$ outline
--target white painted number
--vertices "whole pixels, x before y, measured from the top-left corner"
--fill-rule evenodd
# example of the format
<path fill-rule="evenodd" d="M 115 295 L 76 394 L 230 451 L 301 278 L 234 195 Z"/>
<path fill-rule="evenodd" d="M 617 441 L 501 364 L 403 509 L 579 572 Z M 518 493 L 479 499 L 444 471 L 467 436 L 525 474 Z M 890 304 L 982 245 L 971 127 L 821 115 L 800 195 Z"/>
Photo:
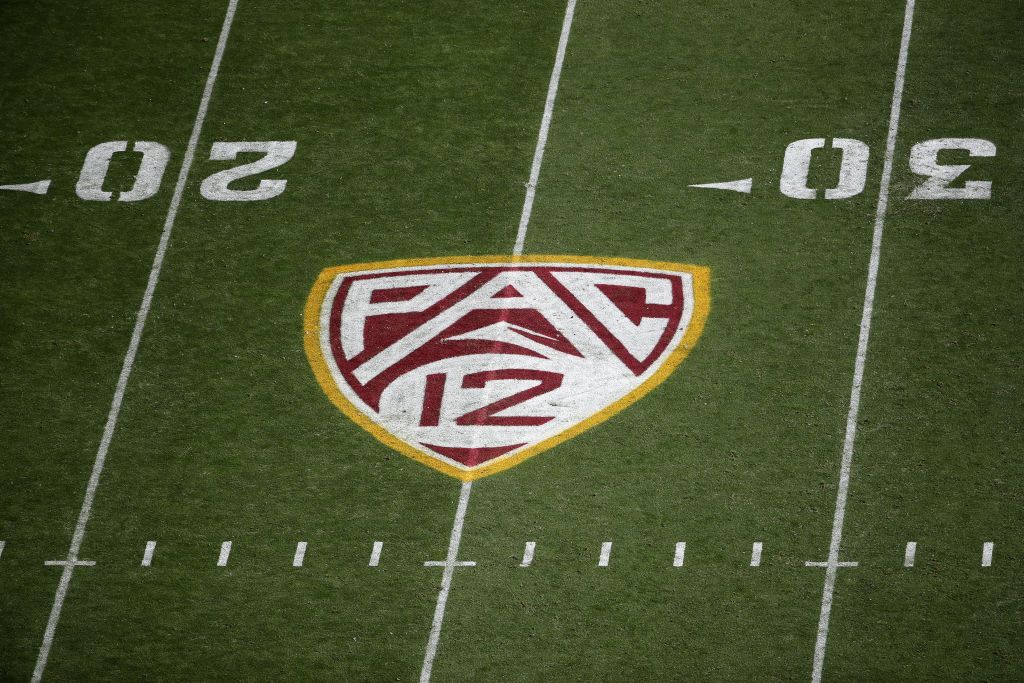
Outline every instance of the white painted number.
<path fill-rule="evenodd" d="M 862 192 L 866 183 L 869 154 L 869 147 L 861 140 L 842 138 L 833 138 L 831 148 L 840 150 L 842 155 L 840 171 L 837 186 L 824 190 L 824 198 L 829 199 L 843 199 L 855 196 Z M 786 149 L 780 183 L 780 190 L 783 195 L 797 199 L 817 199 L 819 190 L 808 187 L 808 181 L 812 152 L 825 147 L 826 138 L 799 139 L 791 144 Z"/>
<path fill-rule="evenodd" d="M 917 143 L 912 149 L 909 163 L 911 172 L 927 178 L 909 195 L 908 199 L 947 199 L 958 200 L 991 198 L 991 182 L 974 180 L 964 182 L 960 187 L 950 187 L 969 168 L 970 164 L 941 164 L 938 159 L 943 151 L 966 151 L 971 158 L 992 157 L 996 156 L 996 145 L 990 141 L 976 138 L 938 138 Z M 813 150 L 825 148 L 826 138 L 811 138 L 794 141 L 786 148 L 779 189 L 783 195 L 796 199 L 807 200 L 819 198 L 818 190 L 807 186 Z M 859 195 L 865 188 L 868 167 L 869 149 L 865 143 L 857 139 L 833 138 L 831 147 L 843 152 L 837 186 L 824 191 L 824 199 L 844 199 Z"/>
<path fill-rule="evenodd" d="M 113 155 L 126 152 L 128 148 L 128 141 L 112 141 L 98 144 L 89 150 L 84 161 L 76 187 L 76 193 L 79 198 L 89 201 L 111 201 L 113 193 L 103 189 Z M 134 143 L 131 151 L 143 153 L 133 186 L 130 190 L 120 192 L 117 199 L 121 202 L 132 202 L 147 199 L 155 195 L 159 189 L 170 155 L 168 148 L 159 143 L 148 141 L 139 141 Z"/>
<path fill-rule="evenodd" d="M 869 148 L 864 142 L 855 139 L 835 138 L 832 142 L 832 148 L 842 150 L 842 159 L 837 187 L 825 190 L 825 199 L 844 199 L 858 195 L 864 190 L 867 176 L 869 153 Z"/>
<path fill-rule="evenodd" d="M 230 189 L 228 184 L 281 166 L 292 158 L 296 150 L 297 141 L 266 141 L 262 142 L 214 142 L 209 159 L 217 161 L 235 160 L 240 153 L 259 153 L 263 156 L 257 160 L 215 173 L 202 182 L 200 192 L 205 199 L 216 201 L 260 201 L 279 196 L 284 190 L 288 181 L 281 179 L 261 179 L 254 189 Z M 76 187 L 77 197 L 89 201 L 112 201 L 114 192 L 103 189 L 114 154 L 127 153 L 129 143 L 125 141 L 110 141 L 98 144 L 91 148 L 86 155 Z M 151 141 L 137 141 L 132 146 L 132 151 L 143 155 L 133 185 L 129 190 L 119 192 L 117 200 L 121 202 L 134 202 L 151 198 L 159 191 L 171 153 L 165 145 Z"/>
<path fill-rule="evenodd" d="M 290 160 L 296 151 L 297 141 L 269 141 L 265 142 L 214 142 L 209 159 L 217 161 L 235 160 L 240 153 L 263 153 L 263 157 L 257 160 L 218 172 L 206 178 L 201 185 L 200 192 L 205 199 L 217 201 L 258 201 L 270 199 L 279 195 L 285 190 L 287 181 L 283 179 L 261 179 L 254 189 L 241 190 L 229 188 L 230 184 L 241 179 L 253 176 L 278 167 Z"/>
<path fill-rule="evenodd" d="M 996 146 L 988 140 L 972 138 L 940 138 L 921 142 L 913 146 L 910 157 L 910 168 L 913 173 L 927 178 L 909 195 L 908 199 L 990 199 L 992 182 L 988 181 L 967 181 L 960 187 L 950 187 L 951 183 L 970 168 L 970 164 L 940 164 L 938 158 L 941 151 L 952 150 L 966 151 L 970 157 L 994 157 L 996 153 Z"/>

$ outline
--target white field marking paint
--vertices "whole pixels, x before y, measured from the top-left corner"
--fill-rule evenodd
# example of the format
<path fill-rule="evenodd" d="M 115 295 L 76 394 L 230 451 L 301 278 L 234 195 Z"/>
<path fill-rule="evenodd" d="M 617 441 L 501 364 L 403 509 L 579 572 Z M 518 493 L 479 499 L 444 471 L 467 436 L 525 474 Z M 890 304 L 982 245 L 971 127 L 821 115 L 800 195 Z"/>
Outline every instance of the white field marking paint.
<path fill-rule="evenodd" d="M 420 683 L 427 683 L 430 679 L 433 663 L 436 656 L 447 600 L 451 585 L 454 570 L 458 564 L 457 560 L 463 526 L 472 488 L 472 482 L 466 482 L 461 485 L 459 498 L 451 535 L 439 593 L 420 677 Z"/>
<path fill-rule="evenodd" d="M 145 200 L 155 195 L 161 185 L 164 173 L 171 156 L 170 150 L 160 143 L 149 141 L 139 141 L 134 143 L 131 151 L 143 154 L 132 188 L 119 193 L 118 201 L 129 202 Z M 113 192 L 102 190 L 114 154 L 127 152 L 128 141 L 111 141 L 98 144 L 88 151 L 75 190 L 78 198 L 89 201 L 111 201 Z"/>
<path fill-rule="evenodd" d="M 374 541 L 368 566 L 374 567 L 379 566 L 383 546 L 383 542 L 379 541 Z"/>
<path fill-rule="evenodd" d="M 220 551 L 217 563 L 217 567 L 222 567 L 227 566 L 232 547 L 232 541 L 224 541 L 221 545 Z"/>
<path fill-rule="evenodd" d="M 685 559 L 686 542 L 678 542 L 675 547 L 675 552 L 673 562 L 673 567 L 683 567 Z"/>
<path fill-rule="evenodd" d="M 132 371 L 179 207 L 191 167 L 237 6 L 238 0 L 229 0 L 221 31 L 177 181 L 164 224 L 158 248 L 154 258 L 143 298 L 136 319 L 128 349 L 125 356 L 90 477 L 88 483 L 68 553 L 69 562 L 64 568 L 55 596 L 32 677 L 33 682 L 41 680 L 73 573 L 74 563 L 80 551 L 107 454 L 117 423 L 125 391 Z"/>
<path fill-rule="evenodd" d="M 702 189 L 716 189 L 751 194 L 753 178 L 732 181 L 697 184 L 692 184 L 687 187 Z"/>
<path fill-rule="evenodd" d="M 75 189 L 76 195 L 81 199 L 89 201 L 110 201 L 113 197 L 113 193 L 102 189 L 113 155 L 127 151 L 127 141 L 108 141 L 93 146 L 86 154 Z"/>
<path fill-rule="evenodd" d="M 566 51 L 574 15 L 576 0 L 568 0 L 553 68 L 550 78 L 539 134 L 532 162 L 529 180 L 526 186 L 526 194 L 518 228 L 513 254 L 521 255 L 523 251 L 545 150 Z"/>
<path fill-rule="evenodd" d="M 824 193 L 825 199 L 844 199 L 858 195 L 865 189 L 867 177 L 869 154 L 869 148 L 865 143 L 859 140 L 846 138 L 833 138 L 832 147 L 841 151 L 841 165 L 838 182 L 835 188 L 826 189 Z"/>
<path fill-rule="evenodd" d="M 530 541 L 525 544 L 523 557 L 521 562 L 520 567 L 528 567 L 532 565 L 535 553 L 536 543 L 532 541 Z M 2 547 L 0 547 L 0 551 L 2 551 Z"/>
<path fill-rule="evenodd" d="M 983 545 L 983 549 L 981 565 L 983 567 L 990 567 L 992 563 L 994 544 L 993 542 L 985 542 Z"/>
<path fill-rule="evenodd" d="M 214 142 L 209 159 L 219 161 L 236 159 L 239 153 L 264 153 L 263 157 L 255 161 L 217 172 L 204 179 L 200 187 L 200 193 L 206 199 L 216 201 L 259 201 L 271 199 L 283 193 L 288 182 L 283 179 L 261 179 L 255 189 L 245 190 L 236 190 L 229 187 L 231 183 L 281 166 L 292 158 L 296 150 L 297 141 L 275 141 L 243 142 Z"/>
<path fill-rule="evenodd" d="M 151 540 L 147 542 L 144 550 L 144 554 L 140 566 L 147 567 L 151 566 L 155 549 L 157 544 L 156 541 Z"/>
<path fill-rule="evenodd" d="M 0 556 L 1 558 L 6 544 L 6 542 L 4 541 L 0 541 Z"/>
<path fill-rule="evenodd" d="M 912 172 L 926 178 L 907 198 L 913 200 L 923 199 L 934 200 L 986 200 L 991 198 L 992 181 L 967 181 L 960 187 L 949 187 L 953 182 L 969 169 L 970 165 L 958 165 L 940 164 L 937 159 L 941 151 L 950 150 L 960 150 L 968 152 L 970 157 L 995 157 L 997 149 L 996 145 L 988 140 L 973 138 L 941 138 L 920 142 L 914 145 L 911 151 L 909 164 Z"/>
<path fill-rule="evenodd" d="M 823 589 L 820 614 L 813 660 L 812 683 L 819 683 L 822 678 L 837 571 L 840 566 L 839 557 L 851 471 L 860 399 L 878 277 L 882 241 L 889 196 L 893 161 L 897 137 L 913 21 L 915 0 L 907 0 L 893 91 L 885 152 L 874 226 L 872 245 L 867 278 L 842 456 L 834 517 Z"/>
<path fill-rule="evenodd" d="M 551 263 L 516 257 L 498 257 L 452 269 L 452 264 L 391 264 L 354 271 L 329 272 L 319 278 L 307 310 L 307 321 L 318 326 L 317 341 L 307 345 L 315 374 L 344 411 L 363 414 L 362 426 L 381 438 L 382 432 L 402 443 L 400 451 L 463 481 L 512 466 L 549 445 L 559 435 L 622 408 L 621 399 L 660 381 L 661 369 L 672 370 L 680 348 L 705 309 L 696 273 L 632 266 L 626 260 L 613 264 Z M 438 337 L 487 343 L 496 355 L 488 363 L 495 364 L 503 342 L 531 351 L 533 358 L 505 356 L 504 367 L 481 372 L 481 357 L 455 350 L 449 357 L 393 374 L 389 371 L 436 345 Z M 369 322 L 379 315 L 420 312 L 436 304 L 436 315 L 386 345 L 368 338 Z M 605 285 L 630 287 L 661 310 L 635 322 L 600 288 Z M 500 308 L 507 310 L 513 322 L 497 321 L 452 337 L 446 330 L 465 317 Z M 406 301 L 376 301 L 375 293 L 418 286 L 423 290 Z M 566 300 L 573 297 L 602 324 L 604 335 L 575 313 Z M 519 327 L 513 314 L 528 307 L 547 327 Z M 478 274 L 488 281 L 466 297 L 453 293 Z M 492 451 L 476 462 L 465 459 L 466 450 L 483 446 Z M 545 282 L 545 275 L 565 290 L 565 297 Z M 511 300 L 497 296 L 511 287 L 518 297 Z M 557 348 L 560 339 L 573 348 L 573 355 Z M 505 407 L 500 418 L 492 415 L 502 401 Z M 503 272 L 512 263 L 524 269 Z M 366 388 L 380 378 L 377 390 Z M 629 360 L 641 364 L 628 371 Z"/>
<path fill-rule="evenodd" d="M 143 140 L 132 144 L 132 152 L 141 153 L 142 157 L 131 188 L 118 194 L 118 202 L 140 202 L 156 195 L 164 178 L 164 173 L 171 158 L 171 151 L 161 143 Z M 78 198 L 90 202 L 110 202 L 114 195 L 103 189 L 103 183 L 110 168 L 114 155 L 128 151 L 128 140 L 115 140 L 111 142 L 101 142 L 90 149 L 86 156 L 74 190 Z"/>
<path fill-rule="evenodd" d="M 44 562 L 44 566 L 65 566 L 69 565 L 78 566 L 95 566 L 97 562 L 86 560 L 76 560 L 72 562 L 67 560 L 50 560 Z"/>
<path fill-rule="evenodd" d="M 906 543 L 903 567 L 910 568 L 914 566 L 916 554 L 916 542 L 911 541 Z"/>
<path fill-rule="evenodd" d="M 833 565 L 831 562 L 825 561 L 805 561 L 805 567 L 827 568 Z M 836 562 L 836 566 L 842 568 L 844 567 L 851 568 L 859 566 L 859 562 L 849 561 Z"/>
<path fill-rule="evenodd" d="M 794 199 L 811 200 L 818 198 L 818 191 L 808 186 L 812 152 L 817 149 L 823 149 L 826 145 L 826 138 L 800 139 L 789 144 L 785 152 L 783 167 L 780 177 L 779 189 L 783 195 Z M 845 138 L 834 138 L 831 142 L 831 148 L 841 150 L 841 166 L 836 187 L 825 190 L 824 197 L 829 200 L 850 198 L 862 192 L 866 184 L 869 154 L 869 147 L 860 140 Z"/>
<path fill-rule="evenodd" d="M 51 180 L 46 180 L 30 183 L 0 185 L 0 190 L 25 192 L 38 195 L 46 195 L 51 184 Z"/>
<path fill-rule="evenodd" d="M 759 567 L 761 563 L 762 553 L 762 549 L 763 547 L 762 542 L 754 542 L 752 547 L 752 551 L 750 563 L 750 567 Z"/>
<path fill-rule="evenodd" d="M 530 179 L 527 184 L 525 198 L 512 255 L 521 255 L 523 251 L 537 185 L 545 149 L 566 50 L 574 14 L 576 0 L 568 0 L 553 68 L 550 80 L 540 129 L 531 167 Z M 421 670 L 420 683 L 429 683 L 433 665 L 437 652 L 447 599 L 457 558 L 465 516 L 472 489 L 472 482 L 466 482 L 461 485 L 459 501 L 450 538 L 447 562 L 443 572 L 436 608 Z"/>
<path fill-rule="evenodd" d="M 608 567 L 609 565 L 612 546 L 612 541 L 602 542 L 598 564 L 599 567 Z"/>
<path fill-rule="evenodd" d="M 294 567 L 302 567 L 303 565 L 307 547 L 307 542 L 301 541 L 297 543 L 292 565 Z"/>

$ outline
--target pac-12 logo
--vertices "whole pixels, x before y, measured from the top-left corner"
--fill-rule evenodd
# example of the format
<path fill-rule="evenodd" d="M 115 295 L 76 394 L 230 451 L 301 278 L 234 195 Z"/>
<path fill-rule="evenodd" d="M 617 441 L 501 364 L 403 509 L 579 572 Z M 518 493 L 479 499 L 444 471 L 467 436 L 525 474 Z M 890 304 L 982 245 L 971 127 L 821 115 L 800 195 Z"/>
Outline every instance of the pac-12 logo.
<path fill-rule="evenodd" d="M 698 340 L 709 308 L 709 270 L 702 267 L 636 260 L 555 256 L 420 259 L 331 267 L 319 274 L 305 310 L 305 348 L 323 390 L 346 415 L 387 445 L 424 464 L 467 482 L 506 469 L 583 431 L 630 405 L 670 375 Z"/>

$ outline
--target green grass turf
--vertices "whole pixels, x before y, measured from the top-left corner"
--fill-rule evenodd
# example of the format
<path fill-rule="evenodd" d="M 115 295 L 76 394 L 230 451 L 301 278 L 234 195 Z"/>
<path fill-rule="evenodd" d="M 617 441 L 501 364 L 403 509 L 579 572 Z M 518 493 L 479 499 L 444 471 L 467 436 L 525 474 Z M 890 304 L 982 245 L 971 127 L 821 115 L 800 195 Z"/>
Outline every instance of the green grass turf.
<path fill-rule="evenodd" d="M 0 43 L 7 47 L 0 63 L 0 176 L 3 184 L 53 178 L 48 197 L 0 192 L 0 331 L 0 440 L 5 445 L 0 460 L 0 539 L 8 543 L 0 562 L 0 678 L 27 679 L 44 627 L 58 574 L 41 562 L 64 557 L 170 197 L 169 181 L 154 199 L 136 204 L 82 202 L 73 192 L 85 152 L 97 142 L 129 138 L 160 140 L 174 151 L 173 165 L 180 162 L 211 54 L 210 35 L 215 39 L 223 8 L 197 2 L 191 7 L 103 4 L 86 12 L 67 3 L 4 3 L 0 10 Z M 110 180 L 130 183 L 130 164 L 113 164 Z"/>
<path fill-rule="evenodd" d="M 911 141 L 943 136 L 981 137 L 998 145 L 997 158 L 974 160 L 966 179 L 994 180 L 991 202 L 895 202 L 883 252 L 880 293 L 864 396 L 863 423 L 847 528 L 847 554 L 879 568 L 874 572 L 849 572 L 840 577 L 829 663 L 830 671 L 845 677 L 970 680 L 1019 680 L 1024 674 L 1024 595 L 1021 590 L 1024 461 L 1019 453 L 1024 422 L 1024 372 L 1020 353 L 1024 324 L 1021 311 L 1022 287 L 1021 158 L 1024 93 L 1006 86 L 1006 77 L 1024 66 L 1017 44 L 1024 14 L 1018 5 L 990 0 L 979 3 L 958 2 L 937 13 L 924 3 L 914 29 L 901 138 L 900 160 L 907 158 Z M 900 567 L 901 548 L 908 539 L 918 541 L 917 567 L 908 573 Z M 994 566 L 979 571 L 982 541 L 995 542 Z M 904 198 L 913 186 L 905 172 L 894 182 L 893 197 Z"/>
<path fill-rule="evenodd" d="M 695 5 L 580 0 L 525 252 L 663 259 L 712 267 L 712 310 L 700 346 L 665 384 L 612 420 L 473 489 L 461 555 L 480 566 L 456 571 L 434 680 L 799 679 L 809 677 L 823 576 L 802 562 L 826 556 L 903 7 L 874 0 L 841 7 L 808 2 Z M 412 680 L 418 676 L 441 573 L 421 562 L 444 557 L 459 484 L 387 449 L 336 411 L 317 386 L 302 351 L 302 306 L 316 274 L 327 266 L 381 259 L 511 252 L 564 7 L 559 1 L 520 4 L 241 2 L 83 550 L 98 566 L 76 572 L 47 671 L 51 679 L 289 679 Z M 841 572 L 826 674 L 839 678 L 1015 678 L 1021 676 L 1020 507 L 1020 208 L 1020 96 L 1009 87 L 1020 10 L 992 1 L 918 6 L 866 388 L 844 555 L 863 566 Z M 41 566 L 65 551 L 223 15 L 221 3 L 156 3 L 138 9 L 116 1 L 88 14 L 60 3 L 0 7 L 0 41 L 20 48 L 0 69 L 2 182 L 55 178 L 48 197 L 0 194 L 4 382 L 0 514 L 0 679 L 25 680 L 31 672 L 59 570 Z M 111 138 L 160 140 L 175 153 L 159 195 L 138 205 L 81 202 L 71 192 L 85 149 Z M 779 196 L 777 185 L 784 146 L 805 137 L 855 137 L 872 145 L 869 186 L 852 200 L 802 202 Z M 918 139 L 957 135 L 995 140 L 1000 156 L 978 161 L 971 177 L 996 179 L 993 202 L 902 202 L 912 185 L 905 157 Z M 228 164 L 205 161 L 213 140 L 298 140 L 296 158 L 270 175 L 290 182 L 280 198 L 251 204 L 211 203 L 198 197 L 199 181 Z M 686 184 L 749 177 L 756 179 L 751 197 L 688 189 Z M 837 171 L 835 162 L 816 161 L 810 181 L 825 187 Z M 918 568 L 899 566 L 906 540 L 919 541 Z M 978 568 L 983 540 L 997 541 L 995 567 Z M 539 543 L 534 567 L 517 567 L 525 540 Z M 235 541 L 229 568 L 214 568 L 219 543 Z M 386 543 L 381 568 L 365 567 L 373 540 Z M 596 568 L 600 542 L 615 541 L 610 568 Z M 754 540 L 765 542 L 764 567 L 746 567 Z M 305 568 L 290 567 L 297 540 L 310 542 Z M 148 539 L 159 541 L 152 568 L 137 566 Z M 673 544 L 688 541 L 686 566 L 671 567 Z M 130 170 L 114 168 L 112 182 L 130 183 Z"/>

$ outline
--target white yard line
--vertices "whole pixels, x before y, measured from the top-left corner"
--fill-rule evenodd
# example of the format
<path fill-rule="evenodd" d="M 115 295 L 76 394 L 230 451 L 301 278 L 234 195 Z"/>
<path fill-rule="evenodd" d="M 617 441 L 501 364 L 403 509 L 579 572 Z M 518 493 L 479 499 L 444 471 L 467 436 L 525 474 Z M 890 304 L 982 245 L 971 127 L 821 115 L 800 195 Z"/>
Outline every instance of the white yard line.
<path fill-rule="evenodd" d="M 837 571 L 841 565 L 839 558 L 850 479 L 863 377 L 872 320 L 880 261 L 881 247 L 888 204 L 894 154 L 898 130 L 912 28 L 915 0 L 907 0 L 897 67 L 895 76 L 885 153 L 876 212 L 871 252 L 850 399 L 833 524 L 823 590 L 813 663 L 812 682 L 818 683 L 822 678 Z"/>
<path fill-rule="evenodd" d="M 599 556 L 598 567 L 608 567 L 610 563 L 610 558 L 613 544 L 610 540 L 602 543 Z"/>
<path fill-rule="evenodd" d="M 472 482 L 464 482 L 461 487 L 458 504 L 450 537 L 450 541 L 439 593 L 420 677 L 420 682 L 425 683 L 430 680 L 432 669 L 438 646 L 445 613 L 445 608 L 451 585 L 453 573 L 458 561 L 458 552 L 461 541 L 462 532 L 472 488 Z"/>
<path fill-rule="evenodd" d="M 181 166 L 141 304 L 138 310 L 129 346 L 125 356 L 77 521 L 32 676 L 33 681 L 41 680 L 47 661 L 82 544 L 108 451 L 116 428 L 126 388 L 134 367 L 135 360 L 178 211 L 208 108 L 237 6 L 238 0 L 229 0 L 218 41 L 198 110 Z"/>
<path fill-rule="evenodd" d="M 539 133 L 531 168 L 530 177 L 526 187 L 526 195 L 521 215 L 513 255 L 522 255 L 529 223 L 531 217 L 535 194 L 545 150 L 566 51 L 574 15 L 576 0 L 568 0 L 553 68 L 551 75 Z"/>
<path fill-rule="evenodd" d="M 566 51 L 575 11 L 576 0 L 568 0 L 561 30 L 555 61 L 550 78 L 542 119 L 534 154 L 516 238 L 512 253 L 517 256 L 523 253 L 537 185 L 545 151 Z M 461 487 L 458 506 L 451 534 L 447 558 L 445 563 L 431 630 L 426 649 L 420 677 L 420 683 L 429 682 L 438 646 L 454 569 L 458 566 L 458 549 L 472 488 L 472 482 L 464 482 Z"/>

